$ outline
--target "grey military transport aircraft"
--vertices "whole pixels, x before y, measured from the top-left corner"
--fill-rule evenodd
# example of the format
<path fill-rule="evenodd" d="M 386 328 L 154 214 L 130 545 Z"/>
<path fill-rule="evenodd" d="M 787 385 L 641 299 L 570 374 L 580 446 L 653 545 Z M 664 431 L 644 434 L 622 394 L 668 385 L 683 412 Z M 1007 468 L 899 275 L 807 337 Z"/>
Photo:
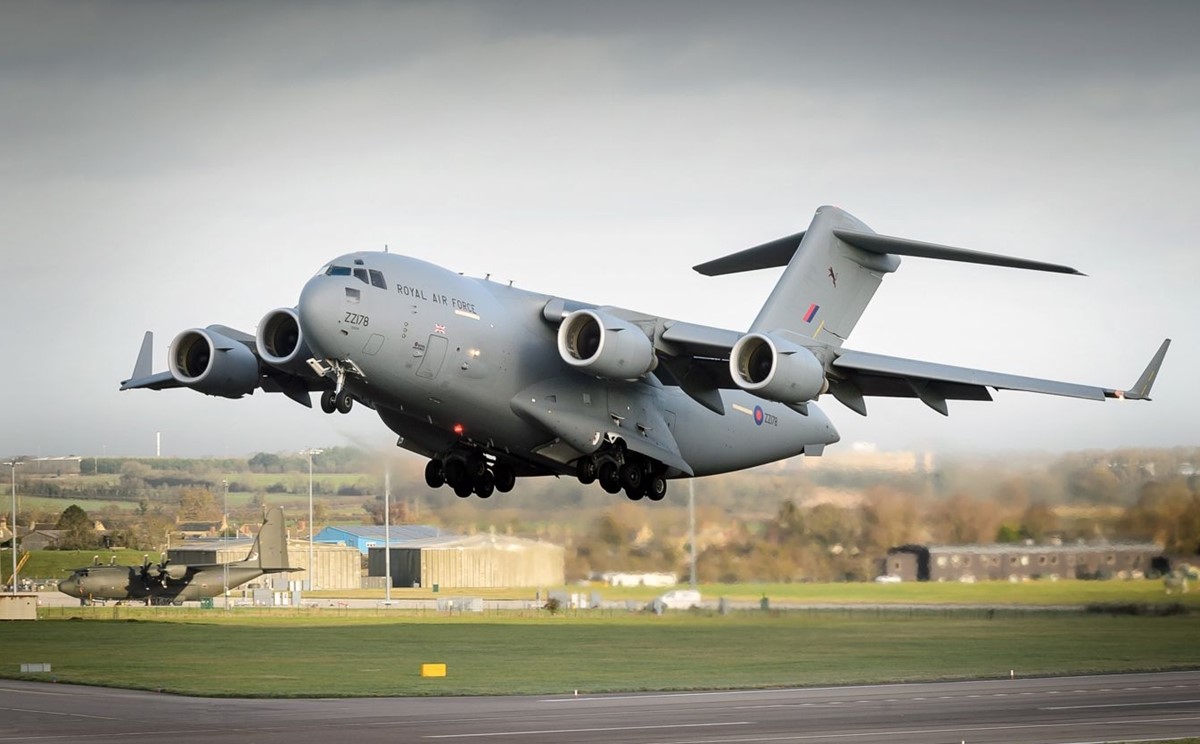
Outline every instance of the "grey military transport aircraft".
<path fill-rule="evenodd" d="M 154 566 L 148 559 L 140 566 L 96 565 L 74 570 L 71 576 L 58 584 L 59 591 L 87 602 L 96 600 L 141 601 L 156 604 L 169 604 L 218 596 L 226 587 L 233 588 L 265 574 L 293 571 L 288 565 L 287 542 L 282 509 L 275 507 L 269 510 L 247 557 L 242 561 L 220 564 L 170 564 L 168 560 Z"/>
<path fill-rule="evenodd" d="M 297 306 L 272 310 L 263 317 L 254 336 L 218 324 L 177 334 L 168 352 L 169 371 L 152 373 L 152 333 L 146 333 L 133 374 L 120 389 L 188 387 L 209 395 L 238 398 L 262 388 L 311 407 L 310 393 L 319 392 L 322 411 L 347 413 L 356 401 L 374 410 L 399 437 L 398 445 L 429 458 L 424 477 L 430 487 L 450 486 L 459 497 L 508 492 L 520 476 L 571 475 L 633 499 L 662 499 L 669 479 L 721 474 L 799 455 L 817 456 L 840 436 L 815 400 L 827 394 L 863 416 L 868 396 L 913 397 L 946 416 L 949 400 L 991 400 L 989 387 L 1091 399 L 1147 399 L 1170 340 L 1164 341 L 1140 378 L 1126 390 L 1039 379 L 854 351 L 843 346 L 883 278 L 910 256 L 1072 274 L 1071 267 L 883 236 L 837 207 L 819 208 L 807 230 L 693 267 L 708 276 L 787 267 L 747 332 L 730 331 L 535 293 L 486 279 L 470 278 L 423 261 L 384 252 L 349 253 L 328 263 L 303 287 Z"/>

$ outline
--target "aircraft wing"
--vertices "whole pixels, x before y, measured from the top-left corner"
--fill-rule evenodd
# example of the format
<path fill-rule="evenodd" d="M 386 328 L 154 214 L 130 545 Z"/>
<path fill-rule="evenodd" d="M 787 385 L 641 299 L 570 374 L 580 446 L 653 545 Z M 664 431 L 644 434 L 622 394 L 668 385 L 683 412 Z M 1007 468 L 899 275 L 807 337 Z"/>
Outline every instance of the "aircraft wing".
<path fill-rule="evenodd" d="M 992 400 L 989 389 L 1022 391 L 1095 400 L 1111 398 L 1147 400 L 1170 343 L 1170 339 L 1165 339 L 1141 375 L 1131 387 L 1123 390 L 946 365 L 903 358 L 847 350 L 840 353 L 832 363 L 830 372 L 831 392 L 838 400 L 862 415 L 867 415 L 863 396 L 901 397 L 916 397 L 943 415 L 948 414 L 946 400 Z"/>
<path fill-rule="evenodd" d="M 309 392 L 329 388 L 329 382 L 314 373 L 310 375 L 300 375 L 270 365 L 259 357 L 254 336 L 223 325 L 210 325 L 206 330 L 218 333 L 227 347 L 244 346 L 257 359 L 259 371 L 256 387 L 266 392 L 282 393 L 306 407 L 312 407 Z M 131 377 L 120 383 L 120 390 L 141 389 L 159 390 L 190 386 L 175 377 L 171 371 L 153 372 L 153 332 L 146 331 Z"/>

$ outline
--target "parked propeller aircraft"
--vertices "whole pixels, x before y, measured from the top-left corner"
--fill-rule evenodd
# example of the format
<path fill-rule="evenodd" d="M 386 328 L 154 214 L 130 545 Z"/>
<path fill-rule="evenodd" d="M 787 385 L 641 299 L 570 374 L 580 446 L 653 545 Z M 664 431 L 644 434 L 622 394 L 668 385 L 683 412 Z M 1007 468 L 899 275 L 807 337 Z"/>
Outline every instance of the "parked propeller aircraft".
<path fill-rule="evenodd" d="M 449 485 L 459 497 L 510 491 L 518 477 L 568 474 L 633 499 L 664 497 L 667 479 L 726 473 L 798 455 L 817 456 L 840 436 L 815 401 L 826 393 L 864 417 L 868 396 L 913 397 L 946 416 L 949 400 L 991 400 L 989 387 L 1091 399 L 1147 399 L 1170 341 L 1165 340 L 1140 378 L 1127 391 L 1039 379 L 854 351 L 843 347 L 882 279 L 909 256 L 1072 274 L 1070 267 L 878 235 L 843 210 L 828 206 L 818 209 L 808 230 L 693 267 L 708 276 L 786 266 L 756 319 L 745 333 L 656 317 L 616 307 L 595 306 L 462 275 L 414 258 L 375 252 L 349 253 L 328 263 L 302 289 L 297 307 L 268 311 L 254 336 L 220 325 L 184 330 L 170 344 L 168 371 L 152 373 L 152 333 L 146 333 L 133 374 L 120 389 L 188 387 L 209 395 L 239 398 L 258 389 L 281 393 L 311 408 L 310 392 L 319 392 L 322 411 L 347 413 L 356 401 L 372 409 L 399 436 L 398 445 L 429 458 L 424 477 L 431 488 Z"/>
<path fill-rule="evenodd" d="M 87 602 L 95 600 L 137 600 L 155 604 L 168 604 L 217 596 L 227 588 L 233 588 L 265 574 L 293 571 L 288 565 L 287 542 L 282 509 L 276 506 L 268 511 L 247 558 L 241 561 L 221 564 L 170 564 L 167 559 L 155 566 L 148 559 L 140 566 L 96 565 L 74 570 L 69 578 L 59 583 L 58 590 Z"/>

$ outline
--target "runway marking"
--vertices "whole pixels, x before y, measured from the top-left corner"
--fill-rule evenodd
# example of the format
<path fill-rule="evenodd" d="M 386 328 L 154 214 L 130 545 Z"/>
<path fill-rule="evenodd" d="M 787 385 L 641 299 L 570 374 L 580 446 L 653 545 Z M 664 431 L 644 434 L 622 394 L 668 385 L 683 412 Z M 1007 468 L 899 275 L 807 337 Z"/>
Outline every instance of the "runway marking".
<path fill-rule="evenodd" d="M 874 740 L 884 736 L 943 734 L 952 734 L 960 736 L 964 733 L 998 731 L 1061 728 L 1074 728 L 1089 723 L 1076 721 L 1061 723 L 1000 725 L 994 726 L 975 726 L 928 729 L 903 729 L 884 731 L 871 731 L 839 734 L 833 733 L 809 734 L 782 736 L 758 736 L 734 738 L 672 741 L 663 744 L 737 744 L 755 742 L 767 742 L 865 738 Z M 1141 719 L 1127 719 L 1103 722 L 1107 726 L 1187 722 L 1200 720 L 1199 716 Z M 1114 740 L 1110 739 L 1091 743 L 1081 742 L 1076 744 L 1108 744 Z M 1140 741 L 1167 741 L 1171 740 L 1157 737 Z M 1125 742 L 1132 741 L 1122 737 L 1119 741 Z"/>
<path fill-rule="evenodd" d="M 1200 699 L 1193 700 L 1171 701 L 1158 701 L 1134 703 L 1092 704 L 1085 705 L 1063 706 L 1044 707 L 1040 710 L 1069 710 L 1092 709 L 1153 706 L 1176 705 L 1183 705 L 1200 703 Z"/>
<path fill-rule="evenodd" d="M 126 719 L 114 717 L 110 717 L 53 711 L 4 707 L 0 709 L 1 710 L 17 712 L 26 712 L 41 715 L 72 717 L 102 720 L 110 720 L 117 721 Z"/>
<path fill-rule="evenodd" d="M 476 733 L 429 735 L 422 737 L 428 739 L 442 739 L 475 738 L 502 736 L 524 736 L 558 734 L 633 731 L 690 728 L 703 728 L 737 726 L 752 725 L 753 722 L 714 722 L 710 723 L 635 726 L 623 727 L 604 727 L 548 730 L 532 730 Z"/>

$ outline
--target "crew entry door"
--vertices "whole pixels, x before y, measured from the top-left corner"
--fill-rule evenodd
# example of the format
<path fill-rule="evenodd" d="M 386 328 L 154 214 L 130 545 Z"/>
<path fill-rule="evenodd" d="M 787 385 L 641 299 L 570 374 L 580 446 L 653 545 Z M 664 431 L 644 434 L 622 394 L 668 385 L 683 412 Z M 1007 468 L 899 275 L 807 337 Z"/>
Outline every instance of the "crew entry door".
<path fill-rule="evenodd" d="M 443 364 L 448 344 L 446 337 L 439 334 L 431 334 L 428 339 L 425 353 L 416 373 L 418 377 L 433 379 L 438 375 Z"/>

